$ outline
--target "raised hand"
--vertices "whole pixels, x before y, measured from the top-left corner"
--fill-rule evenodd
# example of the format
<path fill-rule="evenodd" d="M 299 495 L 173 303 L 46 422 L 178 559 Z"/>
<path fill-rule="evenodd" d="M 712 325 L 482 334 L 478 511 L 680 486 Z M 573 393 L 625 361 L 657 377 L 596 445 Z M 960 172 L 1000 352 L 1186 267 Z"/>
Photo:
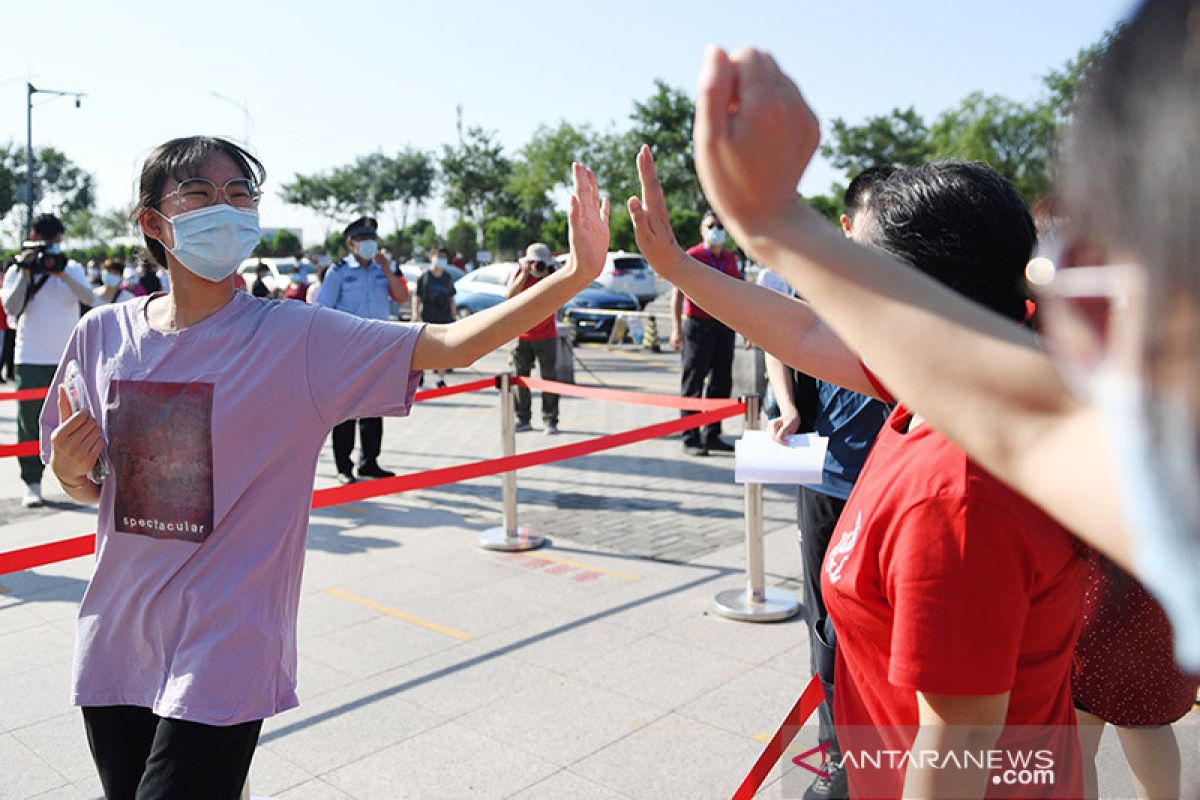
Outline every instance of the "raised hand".
<path fill-rule="evenodd" d="M 643 145 L 637 156 L 637 167 L 641 185 L 642 197 L 630 197 L 627 204 L 639 250 L 659 275 L 670 279 L 674 267 L 686 256 L 677 243 L 670 221 L 665 199 L 654 165 L 653 158 L 648 146 Z"/>
<path fill-rule="evenodd" d="M 72 413 L 66 389 L 59 385 L 57 401 L 60 423 L 51 434 L 51 468 L 64 487 L 82 485 L 101 454 L 104 444 L 101 428 L 86 410 Z"/>
<path fill-rule="evenodd" d="M 569 238 L 571 257 L 568 268 L 586 276 L 589 281 L 598 277 L 605 263 L 610 239 L 609 225 L 610 207 L 609 200 L 600 198 L 594 173 L 582 164 L 574 163 L 572 167 L 573 191 L 570 202 L 569 221 Z"/>
<path fill-rule="evenodd" d="M 798 181 L 815 153 L 820 137 L 818 120 L 792 81 L 781 71 L 769 53 L 755 50 L 741 50 L 730 56 L 718 48 L 709 48 L 702 68 L 694 129 L 695 164 L 704 192 L 722 219 L 742 244 L 749 244 L 755 232 L 767 229 L 796 210 Z"/>

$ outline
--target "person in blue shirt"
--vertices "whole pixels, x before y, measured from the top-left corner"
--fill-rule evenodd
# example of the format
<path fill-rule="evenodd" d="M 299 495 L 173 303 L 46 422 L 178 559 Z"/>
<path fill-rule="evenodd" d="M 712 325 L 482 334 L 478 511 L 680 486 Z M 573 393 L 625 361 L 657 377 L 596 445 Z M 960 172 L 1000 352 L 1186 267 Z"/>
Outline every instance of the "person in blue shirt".
<path fill-rule="evenodd" d="M 395 274 L 389 261 L 379 249 L 376 219 L 363 216 L 348 225 L 344 232 L 350 254 L 328 270 L 316 298 L 316 303 L 368 319 L 387 321 L 390 317 L 390 298 L 401 304 L 408 300 L 407 286 L 403 279 Z M 344 421 L 333 428 L 332 443 L 339 483 L 354 483 L 359 477 L 372 478 L 392 477 L 395 473 L 379 466 L 378 459 L 381 449 L 383 424 L 381 416 Z M 356 474 L 351 457 L 354 448 L 356 422 L 360 433 L 361 445 Z"/>

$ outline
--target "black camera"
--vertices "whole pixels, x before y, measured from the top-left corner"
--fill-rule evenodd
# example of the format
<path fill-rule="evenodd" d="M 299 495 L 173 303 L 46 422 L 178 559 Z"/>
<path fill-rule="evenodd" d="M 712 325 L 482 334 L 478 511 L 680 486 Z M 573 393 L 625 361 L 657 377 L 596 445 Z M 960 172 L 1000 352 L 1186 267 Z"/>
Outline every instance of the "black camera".
<path fill-rule="evenodd" d="M 67 264 L 67 255 L 61 252 L 50 252 L 51 244 L 40 240 L 24 241 L 22 254 L 19 263 L 22 268 L 28 269 L 31 275 L 62 272 Z"/>

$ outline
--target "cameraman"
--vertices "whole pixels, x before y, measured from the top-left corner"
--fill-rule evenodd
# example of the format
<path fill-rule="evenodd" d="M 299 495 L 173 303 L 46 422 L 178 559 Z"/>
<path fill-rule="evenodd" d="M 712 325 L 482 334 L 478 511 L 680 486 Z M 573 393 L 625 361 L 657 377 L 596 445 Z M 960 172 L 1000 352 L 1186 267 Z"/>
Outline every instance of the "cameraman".
<path fill-rule="evenodd" d="M 552 314 L 540 323 L 519 336 L 516 348 L 511 354 L 515 374 L 524 377 L 530 376 L 536 358 L 542 380 L 557 380 L 557 349 L 558 345 L 556 315 Z M 553 257 L 548 246 L 542 242 L 529 245 L 524 256 L 518 260 L 518 266 L 509 279 L 505 297 L 511 298 L 529 289 L 552 273 L 559 264 Z M 558 435 L 559 395 L 542 392 L 542 415 L 545 435 Z M 524 387 L 518 387 L 516 407 L 516 432 L 530 431 L 532 410 L 530 390 Z"/>
<path fill-rule="evenodd" d="M 15 331 L 15 373 L 17 390 L 49 387 L 68 340 L 80 316 L 80 305 L 91 307 L 94 303 L 94 296 L 82 265 L 69 263 L 60 248 L 65 226 L 53 214 L 43 214 L 34 219 L 29 238 L 17 260 L 5 273 L 0 299 Z M 26 508 L 42 507 L 41 480 L 44 468 L 40 458 L 35 455 L 19 458 L 22 479 L 27 487 L 21 503 Z M 43 400 L 18 401 L 18 442 L 37 441 Z"/>

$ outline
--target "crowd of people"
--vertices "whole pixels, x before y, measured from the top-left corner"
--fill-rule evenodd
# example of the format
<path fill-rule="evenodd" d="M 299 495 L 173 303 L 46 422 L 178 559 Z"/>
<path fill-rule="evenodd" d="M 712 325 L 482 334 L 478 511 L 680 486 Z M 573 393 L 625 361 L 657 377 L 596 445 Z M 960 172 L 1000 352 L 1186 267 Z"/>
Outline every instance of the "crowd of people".
<path fill-rule="evenodd" d="M 801 201 L 795 190 L 820 141 L 815 114 L 766 52 L 707 52 L 694 125 L 696 168 L 711 205 L 694 248 L 678 245 L 648 147 L 636 157 L 642 193 L 627 202 L 640 252 L 674 286 L 672 340 L 681 352 L 684 394 L 728 395 L 725 374 L 736 331 L 768 352 L 777 438 L 810 427 L 830 439 L 822 482 L 800 490 L 797 506 L 812 666 L 827 693 L 818 730 L 827 761 L 805 798 L 1096 797 L 1095 749 L 1104 725 L 1116 726 L 1140 797 L 1180 797 L 1180 749 L 1170 726 L 1191 708 L 1200 680 L 1200 271 L 1195 267 L 1200 120 L 1200 5 L 1193 0 L 1146 0 L 1112 42 L 1089 81 L 1066 143 L 1059 192 L 1031 211 L 1010 182 L 983 164 L 952 161 L 865 170 L 848 187 L 839 232 Z M 568 259 L 532 244 L 510 277 L 506 303 L 459 320 L 445 250 L 435 249 L 415 292 L 413 322 L 390 322 L 389 302 L 410 302 L 408 286 L 379 248 L 376 220 L 361 217 L 344 230 L 350 254 L 285 302 L 235 290 L 234 273 L 258 240 L 257 204 L 266 172 L 251 154 L 224 139 L 186 137 L 161 144 L 143 165 L 136 211 L 149 259 L 133 276 L 118 261 L 88 272 L 60 258 L 61 222 L 44 215 L 33 224 L 31 254 L 6 270 L 2 305 L 14 327 L 17 387 L 50 386 L 48 403 L 20 407 L 19 436 L 41 441 L 41 458 L 22 459 L 22 478 L 36 495 L 45 462 L 71 498 L 100 506 L 95 570 L 80 610 L 72 688 L 107 797 L 238 797 L 265 717 L 296 706 L 295 626 L 309 508 L 307 489 L 329 433 L 341 482 L 391 475 L 378 464 L 383 416 L 406 416 L 424 371 L 463 367 L 515 337 L 517 372 L 555 376 L 547 327 L 558 308 L 593 280 L 606 261 L 609 209 L 589 169 L 573 165 Z M 298 397 L 296 424 L 287 438 L 246 424 L 262 394 Z M 760 286 L 746 282 L 726 247 L 730 236 L 771 270 Z M 1002 782 L 1004 764 L 1035 764 L 1050 780 L 1032 786 Z M 728 448 L 717 426 L 683 439 L 692 455 Z M 545 432 L 557 432 L 557 397 L 542 395 Z M 73 408 L 64 381 L 77 373 L 82 401 Z M 521 430 L 531 427 L 528 393 L 516 405 Z M 268 362 L 240 357 L 267 345 L 276 356 Z M 150 419 L 163 436 L 138 436 Z M 93 469 L 106 454 L 108 478 Z"/>

